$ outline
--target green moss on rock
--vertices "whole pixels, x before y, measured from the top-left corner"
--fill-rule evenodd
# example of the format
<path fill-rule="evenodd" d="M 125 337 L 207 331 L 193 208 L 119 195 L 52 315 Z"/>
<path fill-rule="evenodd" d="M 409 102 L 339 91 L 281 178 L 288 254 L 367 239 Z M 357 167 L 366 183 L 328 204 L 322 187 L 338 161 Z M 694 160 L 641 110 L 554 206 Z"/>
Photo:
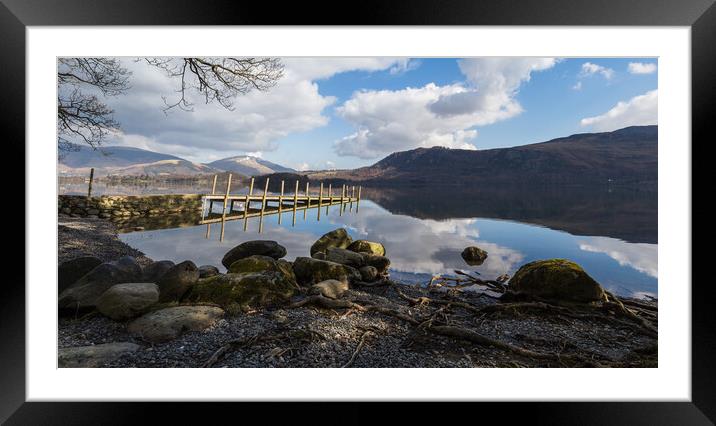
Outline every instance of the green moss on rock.
<path fill-rule="evenodd" d="M 386 252 L 385 247 L 381 243 L 364 240 L 356 240 L 347 247 L 347 249 L 355 252 L 362 253 L 366 253 L 381 256 L 385 256 Z"/>
<path fill-rule="evenodd" d="M 229 269 L 229 273 L 259 273 L 269 271 L 281 273 L 290 281 L 294 283 L 296 282 L 296 277 L 291 263 L 281 259 L 277 260 L 267 256 L 256 255 L 241 259 L 240 259 L 232 263 Z"/>
<path fill-rule="evenodd" d="M 245 307 L 262 307 L 286 303 L 294 294 L 296 287 L 282 272 L 269 271 L 258 273 L 231 273 L 219 275 L 200 280 L 194 285 L 185 297 L 185 301 L 212 303 L 235 310 L 236 306 Z"/>
<path fill-rule="evenodd" d="M 318 252 L 325 252 L 330 247 L 335 247 L 344 249 L 348 247 L 353 241 L 344 228 L 338 228 L 323 235 L 311 246 L 310 251 L 311 256 Z"/>
<path fill-rule="evenodd" d="M 605 296 L 604 289 L 577 264 L 571 261 L 563 259 L 550 259 L 530 262 L 520 267 L 508 283 L 510 291 L 527 294 L 543 298 L 579 302 L 588 302 L 602 300 Z"/>

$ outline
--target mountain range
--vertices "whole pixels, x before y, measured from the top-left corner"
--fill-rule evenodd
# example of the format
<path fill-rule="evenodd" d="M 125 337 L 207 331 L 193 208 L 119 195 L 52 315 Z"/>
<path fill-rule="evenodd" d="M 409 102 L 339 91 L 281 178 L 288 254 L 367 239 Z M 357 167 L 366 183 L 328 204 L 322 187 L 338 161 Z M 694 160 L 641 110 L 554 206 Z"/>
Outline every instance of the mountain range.
<path fill-rule="evenodd" d="M 89 147 L 78 147 L 77 151 L 68 152 L 60 159 L 58 167 L 61 176 L 85 176 L 89 174 L 91 168 L 95 168 L 95 176 L 102 176 L 112 175 L 119 176 L 134 176 L 138 175 L 161 176 L 189 176 L 230 172 L 248 176 L 256 176 L 280 172 L 295 172 L 294 170 L 253 156 L 236 156 L 215 161 L 207 164 L 195 163 L 173 155 L 163 154 L 141 149 L 129 147 L 107 146 L 95 150 Z"/>
<path fill-rule="evenodd" d="M 633 126 L 610 132 L 577 134 L 544 142 L 507 148 L 480 150 L 447 149 L 442 147 L 420 148 L 391 154 L 371 166 L 348 170 L 309 172 L 306 176 L 312 181 L 353 182 L 371 186 L 392 185 L 477 185 L 484 183 L 572 184 L 599 183 L 656 183 L 658 178 L 658 126 Z"/>

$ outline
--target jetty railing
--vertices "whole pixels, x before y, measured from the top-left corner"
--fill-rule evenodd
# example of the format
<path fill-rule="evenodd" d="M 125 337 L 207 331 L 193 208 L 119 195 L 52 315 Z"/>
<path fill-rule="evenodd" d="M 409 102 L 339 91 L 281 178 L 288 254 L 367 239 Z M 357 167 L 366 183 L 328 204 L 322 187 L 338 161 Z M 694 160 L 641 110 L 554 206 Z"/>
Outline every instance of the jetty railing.
<path fill-rule="evenodd" d="M 259 234 L 263 229 L 263 217 L 276 214 L 281 225 L 283 213 L 292 212 L 292 226 L 295 226 L 297 213 L 302 211 L 304 221 L 310 209 L 316 209 L 317 218 L 320 222 L 322 208 L 325 207 L 325 215 L 328 215 L 331 206 L 339 205 L 339 215 L 343 215 L 346 210 L 352 212 L 354 203 L 357 214 L 361 196 L 361 187 L 342 185 L 339 194 L 334 195 L 332 185 L 329 184 L 326 191 L 321 181 L 317 192 L 312 192 L 308 181 L 303 192 L 299 188 L 300 181 L 296 180 L 293 194 L 285 194 L 285 182 L 281 179 L 280 190 L 279 194 L 269 194 L 269 186 L 270 178 L 265 179 L 262 194 L 254 194 L 255 178 L 251 178 L 247 194 L 231 194 L 231 185 L 232 175 L 229 173 L 225 192 L 216 194 L 217 175 L 213 177 L 212 194 L 202 195 L 202 216 L 200 224 L 207 224 L 206 238 L 210 237 L 210 224 L 221 223 L 221 238 L 223 242 L 225 222 L 244 219 L 244 232 L 247 228 L 248 218 L 260 218 L 259 227 Z M 215 212 L 215 203 L 220 206 L 221 212 Z"/>

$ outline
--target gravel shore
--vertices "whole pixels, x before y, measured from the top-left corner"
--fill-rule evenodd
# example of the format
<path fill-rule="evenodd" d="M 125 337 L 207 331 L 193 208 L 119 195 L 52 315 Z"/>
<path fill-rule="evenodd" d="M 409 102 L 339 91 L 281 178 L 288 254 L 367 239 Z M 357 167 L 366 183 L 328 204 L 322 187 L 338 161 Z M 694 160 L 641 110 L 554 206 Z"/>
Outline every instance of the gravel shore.
<path fill-rule="evenodd" d="M 140 345 L 140 349 L 105 363 L 105 367 L 200 367 L 209 364 L 213 367 L 481 367 L 656 366 L 656 338 L 640 332 L 637 325 L 621 320 L 602 320 L 596 315 L 578 315 L 549 314 L 533 309 L 476 313 L 480 309 L 497 303 L 495 299 L 474 292 L 433 290 L 412 286 L 391 284 L 377 287 L 357 287 L 350 289 L 345 299 L 366 306 L 386 306 L 398 313 L 420 321 L 419 325 L 381 312 L 313 307 L 264 309 L 226 316 L 207 330 L 186 332 L 174 340 L 160 344 L 147 343 L 128 333 L 126 323 L 111 320 L 95 312 L 79 318 L 60 318 L 58 346 L 62 348 L 117 342 L 131 342 Z M 83 255 L 93 255 L 108 261 L 127 255 L 135 256 L 144 266 L 152 260 L 118 240 L 112 224 L 106 220 L 66 218 L 60 217 L 59 233 L 60 261 Z M 434 332 L 432 323 L 447 324 L 508 345 L 507 349 L 469 339 L 452 337 Z M 431 302 L 411 303 L 409 299 L 430 298 Z M 522 354 L 509 347 L 524 349 Z"/>

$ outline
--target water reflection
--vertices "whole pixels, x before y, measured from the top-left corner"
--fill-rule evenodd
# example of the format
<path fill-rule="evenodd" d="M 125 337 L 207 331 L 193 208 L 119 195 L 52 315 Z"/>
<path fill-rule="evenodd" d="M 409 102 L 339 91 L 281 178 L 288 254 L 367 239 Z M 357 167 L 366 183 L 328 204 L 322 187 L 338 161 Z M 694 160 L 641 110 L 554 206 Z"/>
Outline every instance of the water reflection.
<path fill-rule="evenodd" d="M 569 200 L 558 204 L 559 192 L 531 193 L 523 198 L 513 195 L 512 200 L 476 194 L 470 190 L 462 197 L 442 192 L 423 192 L 418 200 L 408 196 L 412 191 L 384 190 L 372 193 L 364 188 L 364 198 L 360 203 L 360 212 L 340 215 L 337 208 L 317 220 L 317 214 L 299 215 L 296 224 L 292 225 L 292 212 L 247 221 L 246 229 L 242 220 L 226 222 L 224 240 L 220 241 L 218 231 L 206 236 L 206 226 L 192 226 L 181 228 L 135 232 L 121 235 L 122 239 L 154 259 L 193 260 L 198 264 L 211 264 L 219 266 L 224 253 L 241 242 L 254 239 L 269 239 L 278 241 L 287 248 L 289 261 L 298 256 L 308 256 L 311 244 L 323 234 L 338 227 L 345 227 L 353 237 L 383 242 L 391 262 L 391 274 L 397 279 L 410 282 L 427 282 L 433 274 L 450 272 L 454 269 L 471 269 L 490 279 L 504 273 L 512 274 L 520 265 L 532 260 L 557 257 L 571 259 L 580 264 L 607 289 L 625 295 L 657 295 L 657 266 L 656 223 L 655 200 L 642 193 L 594 193 L 589 197 L 578 190 L 579 196 L 566 191 L 561 194 Z M 477 268 L 469 268 L 460 257 L 460 253 L 467 245 L 476 245 L 488 251 L 489 255 L 485 263 Z M 557 206 L 540 205 L 536 200 L 555 202 Z M 496 206 L 502 201 L 513 204 Z"/>

